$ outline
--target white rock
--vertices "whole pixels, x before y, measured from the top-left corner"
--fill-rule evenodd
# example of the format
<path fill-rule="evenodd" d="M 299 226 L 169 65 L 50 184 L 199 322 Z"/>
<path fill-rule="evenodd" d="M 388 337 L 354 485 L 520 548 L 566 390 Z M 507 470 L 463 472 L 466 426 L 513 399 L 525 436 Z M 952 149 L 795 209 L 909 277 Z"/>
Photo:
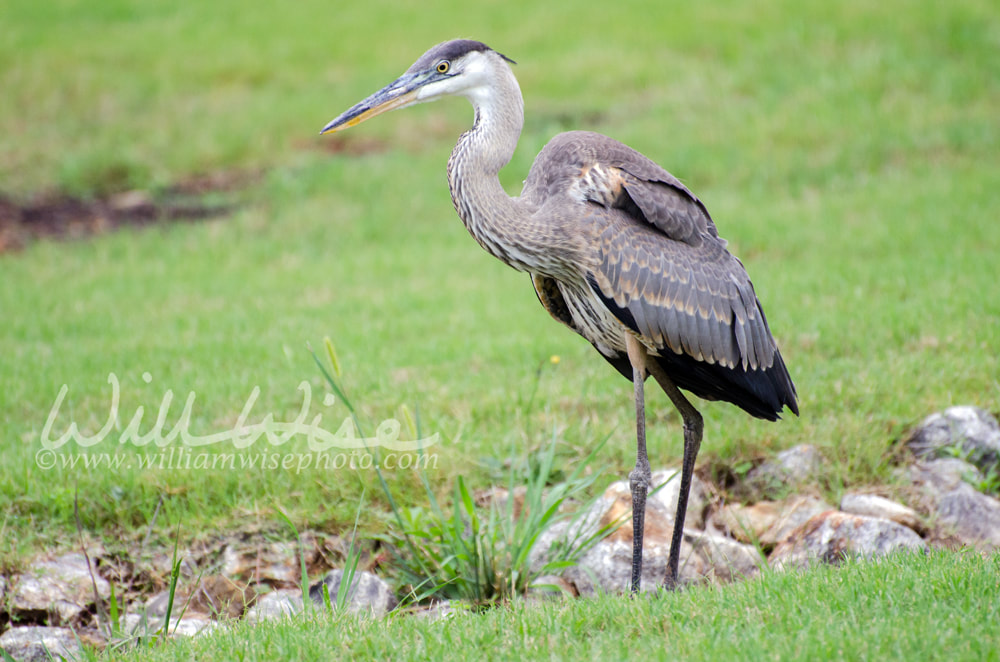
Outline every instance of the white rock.
<path fill-rule="evenodd" d="M 727 582 L 754 576 L 759 573 L 760 568 L 766 565 L 766 561 L 757 548 L 751 545 L 741 543 L 728 537 L 706 533 L 702 533 L 693 537 L 692 542 L 696 553 L 703 558 L 706 571 L 711 573 L 719 581 Z"/>
<path fill-rule="evenodd" d="M 253 606 L 247 611 L 245 619 L 252 623 L 258 623 L 262 621 L 286 618 L 302 610 L 303 604 L 300 590 L 292 589 L 279 589 L 261 596 Z"/>
<path fill-rule="evenodd" d="M 925 493 L 933 497 L 938 497 L 963 483 L 965 479 L 976 480 L 981 480 L 982 476 L 975 466 L 963 460 L 955 458 L 942 458 L 932 460 L 918 461 L 909 467 L 909 477 L 912 482 L 924 488 Z"/>
<path fill-rule="evenodd" d="M 421 608 L 413 612 L 413 616 L 419 619 L 427 620 L 432 622 L 448 620 L 454 617 L 456 613 L 462 610 L 463 603 L 460 602 L 454 603 L 448 600 L 442 600 L 434 603 L 426 607 Z"/>
<path fill-rule="evenodd" d="M 936 511 L 939 527 L 945 532 L 955 536 L 964 544 L 985 552 L 993 552 L 1000 549 L 1000 503 L 997 499 L 981 493 L 967 483 L 961 483 L 952 490 L 942 495 L 938 501 Z"/>
<path fill-rule="evenodd" d="M 150 596 L 147 600 L 144 606 L 145 614 L 151 618 L 162 618 L 166 613 L 166 609 L 169 602 L 169 591 L 164 590 Z M 174 610 L 183 605 L 184 600 L 178 600 L 178 596 L 175 592 Z"/>
<path fill-rule="evenodd" d="M 347 610 L 354 612 L 366 612 L 376 616 L 383 616 L 395 608 L 398 602 L 390 586 L 383 580 L 371 573 L 362 571 L 354 575 L 346 600 Z M 329 572 L 323 580 L 310 588 L 310 597 L 315 603 L 323 607 L 324 601 L 322 587 L 326 583 L 331 604 L 336 605 L 344 570 L 336 569 Z"/>
<path fill-rule="evenodd" d="M 880 496 L 860 493 L 848 492 L 843 495 L 840 506 L 841 511 L 848 513 L 885 519 L 890 520 L 919 532 L 923 531 L 924 527 L 916 511 L 902 504 Z"/>
<path fill-rule="evenodd" d="M 679 497 L 681 472 L 680 468 L 657 471 L 653 473 L 650 487 L 651 491 L 663 484 L 663 487 L 650 494 L 647 500 L 647 510 L 651 501 L 661 504 L 669 514 L 671 523 L 676 513 L 677 503 Z M 705 511 L 708 504 L 709 494 L 704 482 L 699 479 L 697 475 L 693 474 L 685 517 L 685 529 L 703 529 L 705 524 Z M 623 484 L 627 487 L 627 482 Z"/>
<path fill-rule="evenodd" d="M 614 482 L 577 520 L 559 522 L 539 538 L 532 553 L 532 570 L 540 572 L 553 542 L 560 539 L 584 538 L 614 524 L 618 525 L 581 557 L 577 566 L 566 569 L 562 575 L 580 595 L 591 595 L 595 593 L 622 593 L 630 590 L 633 540 L 630 487 L 627 481 Z M 723 579 L 749 571 L 756 549 L 751 553 L 736 541 L 719 536 L 705 536 L 701 530 L 705 523 L 705 513 L 708 502 L 708 491 L 703 482 L 695 476 L 692 481 L 686 516 L 686 526 L 680 549 L 679 583 L 700 582 L 707 574 Z M 663 487 L 648 496 L 644 521 L 644 537 L 642 591 L 656 590 L 664 583 L 680 480 L 679 470 L 670 469 L 654 472 L 650 488 Z"/>
<path fill-rule="evenodd" d="M 934 457 L 944 449 L 953 448 L 968 457 L 969 461 L 985 472 L 1000 466 L 1000 425 L 994 417 L 984 410 L 970 406 L 955 406 L 929 416 L 921 423 L 906 443 L 918 458 Z"/>
<path fill-rule="evenodd" d="M 549 550 L 556 541 L 580 541 L 594 535 L 604 527 L 619 526 L 609 529 L 605 543 L 619 542 L 627 544 L 630 551 L 632 542 L 631 491 L 627 481 L 617 481 L 609 486 L 602 495 L 577 517 L 557 522 L 539 537 L 530 555 L 533 572 L 541 572 L 545 563 L 550 561 Z M 659 491 L 648 496 L 644 521 L 644 547 L 649 555 L 656 555 L 648 550 L 660 545 L 668 547 L 672 533 L 679 483 L 679 470 L 663 470 L 653 473 L 651 488 L 667 483 Z M 699 528 L 704 525 L 704 514 L 707 504 L 707 491 L 703 483 L 694 476 L 687 508 L 685 531 L 692 527 Z M 605 587 L 616 587 L 617 569 L 605 580 L 597 583 Z M 615 556 L 619 548 L 605 544 L 600 547 Z M 629 552 L 628 578 L 631 576 L 631 552 Z M 587 560 L 594 561 L 596 556 L 587 555 Z M 662 572 L 656 583 L 662 583 Z M 593 582 L 583 582 L 589 586 Z"/>
<path fill-rule="evenodd" d="M 745 483 L 754 490 L 765 495 L 774 495 L 782 492 L 789 487 L 812 482 L 822 469 L 824 458 L 815 446 L 808 444 L 802 444 L 781 452 L 772 460 L 764 463 L 749 471 Z"/>
<path fill-rule="evenodd" d="M 150 621 L 151 617 L 132 612 L 128 612 L 122 617 L 120 623 L 120 628 L 122 632 L 131 635 L 149 635 L 154 633 L 162 619 L 156 619 L 157 625 L 154 626 Z"/>
<path fill-rule="evenodd" d="M 836 564 L 849 555 L 868 559 L 880 557 L 902 550 L 927 552 L 927 545 L 913 530 L 888 520 L 833 511 L 828 511 L 815 516 L 791 534 L 775 548 L 769 559 L 770 566 L 777 569 L 802 568 L 816 562 Z"/>
<path fill-rule="evenodd" d="M 771 545 L 781 542 L 785 537 L 814 516 L 822 512 L 835 509 L 821 499 L 808 495 L 790 497 L 779 501 L 763 501 L 747 506 L 736 504 L 724 506 L 712 517 L 712 523 L 724 532 L 745 543 Z"/>
<path fill-rule="evenodd" d="M 182 618 L 178 619 L 172 619 L 169 631 L 169 636 L 174 636 L 191 637 L 203 635 L 212 632 L 220 627 L 219 623 L 203 615 L 186 615 Z"/>
<path fill-rule="evenodd" d="M 98 598 L 105 601 L 110 595 L 110 584 L 99 575 L 93 566 L 88 566 L 85 556 L 80 553 L 72 553 L 50 560 L 39 561 L 31 564 L 23 574 L 19 576 L 11 591 L 11 611 L 16 614 L 47 613 L 53 622 L 60 625 L 70 623 L 95 602 L 95 585 Z"/>
<path fill-rule="evenodd" d="M 211 632 L 222 626 L 212 619 L 209 615 L 187 611 L 180 617 L 175 610 L 172 614 L 168 631 L 169 636 L 197 636 Z M 128 613 L 122 620 L 121 628 L 123 632 L 133 636 L 151 636 L 162 630 L 165 621 L 162 615 Z M 178 610 L 182 607 L 177 605 Z"/>
<path fill-rule="evenodd" d="M 581 557 L 578 565 L 567 569 L 562 575 L 574 585 L 580 596 L 590 596 L 601 593 L 614 594 L 626 593 L 630 590 L 632 555 L 632 543 L 619 540 L 606 540 L 598 543 Z M 664 583 L 670 544 L 652 541 L 644 544 L 641 588 L 643 592 L 658 590 Z M 706 571 L 704 559 L 694 552 L 693 546 L 686 539 L 682 544 L 681 550 L 678 582 L 683 585 L 701 580 Z"/>
<path fill-rule="evenodd" d="M 0 648 L 18 662 L 31 662 L 63 659 L 74 660 L 83 658 L 83 652 L 71 628 L 40 626 L 22 626 L 12 628 L 0 636 Z"/>

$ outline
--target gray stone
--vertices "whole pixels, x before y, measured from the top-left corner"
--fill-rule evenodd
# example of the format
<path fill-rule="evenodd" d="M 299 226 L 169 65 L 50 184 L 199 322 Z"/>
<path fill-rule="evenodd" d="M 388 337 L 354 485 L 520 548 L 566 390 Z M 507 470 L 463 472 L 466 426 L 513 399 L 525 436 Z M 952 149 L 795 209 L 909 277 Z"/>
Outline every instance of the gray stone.
<path fill-rule="evenodd" d="M 201 613 L 209 614 L 216 618 L 239 618 L 257 600 L 257 594 L 253 589 L 243 586 L 221 575 L 209 575 L 201 578 L 196 582 L 186 582 L 176 588 L 171 611 L 175 615 L 184 610 Z M 145 604 L 145 612 L 149 617 L 165 617 L 170 596 L 168 589 L 152 595 Z"/>
<path fill-rule="evenodd" d="M 539 536 L 530 554 L 532 572 L 544 572 L 544 565 L 551 560 L 549 552 L 556 542 L 573 544 L 581 542 L 597 534 L 603 528 L 607 528 L 606 542 L 620 541 L 632 545 L 631 493 L 627 482 L 619 481 L 612 484 L 584 511 L 567 519 L 555 523 Z M 668 544 L 673 528 L 678 480 L 668 480 L 674 471 L 663 471 L 654 473 L 653 487 L 667 481 L 667 485 L 656 494 L 648 498 L 644 523 L 644 538 L 646 546 L 658 544 Z M 692 481 L 692 497 L 689 501 L 687 517 L 698 523 L 703 523 L 704 499 L 705 490 L 700 481 Z"/>
<path fill-rule="evenodd" d="M 563 575 L 576 589 L 580 596 L 590 596 L 601 593 L 614 594 L 627 593 L 630 589 L 632 554 L 632 543 L 610 538 L 599 542 L 580 558 L 578 565 L 566 569 Z M 669 542 L 664 543 L 658 540 L 648 540 L 644 542 L 641 591 L 645 592 L 657 590 L 664 582 L 669 551 Z M 681 548 L 678 580 L 681 585 L 699 582 L 706 573 L 705 560 L 695 552 L 689 540 L 684 539 Z"/>
<path fill-rule="evenodd" d="M 749 471 L 746 478 L 746 484 L 752 491 L 771 496 L 778 495 L 790 487 L 811 482 L 821 470 L 824 459 L 816 447 L 810 444 L 802 444 L 776 454 L 775 460 L 765 462 Z"/>
<path fill-rule="evenodd" d="M 963 460 L 956 458 L 943 458 L 931 460 L 919 461 L 910 466 L 908 470 L 909 478 L 913 483 L 924 488 L 924 493 L 932 497 L 937 497 L 950 491 L 967 480 L 977 481 L 982 479 L 982 475 L 975 466 Z"/>
<path fill-rule="evenodd" d="M 254 623 L 288 617 L 301 611 L 303 607 L 301 590 L 292 589 L 279 589 L 266 594 L 258 598 L 257 603 L 246 612 L 245 619 L 250 622 Z"/>
<path fill-rule="evenodd" d="M 609 486 L 585 513 L 572 522 L 560 522 L 536 544 L 532 567 L 536 572 L 540 571 L 552 542 L 560 538 L 586 537 L 595 533 L 603 527 L 611 527 L 606 537 L 581 556 L 577 565 L 564 571 L 562 576 L 573 586 L 579 595 L 591 595 L 598 592 L 619 593 L 630 590 L 633 537 L 631 510 L 631 491 L 627 481 L 618 481 Z M 663 470 L 653 473 L 651 489 L 665 483 L 661 489 L 648 497 L 645 511 L 642 591 L 653 590 L 663 584 L 673 528 L 680 474 L 677 470 Z M 686 583 L 698 581 L 705 572 L 705 560 L 696 554 L 689 540 L 682 542 L 679 581 Z M 707 491 L 702 482 L 695 477 L 692 483 L 686 518 L 699 527 L 704 525 L 704 513 L 707 503 Z"/>
<path fill-rule="evenodd" d="M 50 560 L 38 561 L 30 565 L 23 574 L 19 576 L 11 591 L 10 609 L 14 614 L 29 618 L 37 618 L 44 613 L 52 625 L 65 625 L 78 618 L 95 600 L 94 586 L 100 599 L 105 601 L 110 595 L 110 585 L 92 566 L 88 566 L 86 558 L 82 553 L 72 553 Z"/>
<path fill-rule="evenodd" d="M 1000 549 L 1000 501 L 992 497 L 982 494 L 970 485 L 963 482 L 939 498 L 937 503 L 936 512 L 939 527 L 946 533 L 954 536 L 963 544 L 985 552 L 992 552 Z"/>
<path fill-rule="evenodd" d="M 718 581 L 727 582 L 757 575 L 761 567 L 766 565 L 766 561 L 755 546 L 741 543 L 729 537 L 707 533 L 702 533 L 692 538 L 692 543 L 695 551 L 703 560 L 705 572 Z"/>
<path fill-rule="evenodd" d="M 593 502 L 586 510 L 569 519 L 561 520 L 552 524 L 538 536 L 529 554 L 529 567 L 534 574 L 546 572 L 545 565 L 552 560 L 551 548 L 554 544 L 567 545 L 577 545 L 597 534 L 604 524 L 603 518 L 613 503 L 613 499 L 601 497 Z"/>
<path fill-rule="evenodd" d="M 383 580 L 369 572 L 358 572 L 354 576 L 347 594 L 346 603 L 347 610 L 353 612 L 367 612 L 375 616 L 383 616 L 395 608 L 398 602 L 390 586 Z M 322 586 L 327 585 L 331 604 L 336 605 L 344 570 L 334 569 L 327 574 L 325 578 L 310 588 L 310 597 L 314 603 L 323 606 L 324 602 Z"/>
<path fill-rule="evenodd" d="M 454 617 L 456 613 L 463 610 L 464 603 L 444 600 L 419 609 L 412 613 L 416 618 L 431 621 L 431 622 L 448 620 Z"/>
<path fill-rule="evenodd" d="M 776 465 L 786 473 L 791 480 L 799 482 L 810 480 L 822 466 L 824 459 L 816 447 L 810 444 L 802 444 L 778 453 L 776 457 Z"/>
<path fill-rule="evenodd" d="M 196 614 L 185 614 L 184 617 L 177 619 L 172 619 L 168 633 L 170 636 L 191 637 L 207 634 L 221 627 L 218 622 L 213 620 L 206 615 Z"/>
<path fill-rule="evenodd" d="M 68 628 L 41 626 L 24 626 L 12 628 L 0 637 L 0 648 L 18 662 L 37 662 L 62 659 L 75 660 L 83 657 L 83 651 L 72 630 Z"/>
<path fill-rule="evenodd" d="M 172 549 L 169 551 L 160 550 L 153 554 L 149 561 L 150 566 L 153 572 L 160 576 L 169 577 L 172 572 L 174 560 L 174 554 Z M 177 550 L 176 556 L 180 563 L 180 577 L 186 579 L 191 579 L 198 576 L 199 570 L 194 559 L 198 556 L 190 550 L 186 549 Z"/>
<path fill-rule="evenodd" d="M 218 622 L 212 619 L 209 615 L 185 610 L 182 616 L 178 616 L 177 612 L 173 612 L 168 631 L 168 636 L 196 636 L 213 631 L 221 626 Z M 151 636 L 162 630 L 165 622 L 163 615 L 156 616 L 148 613 L 144 614 L 129 613 L 123 618 L 122 629 L 125 633 L 134 636 Z"/>
<path fill-rule="evenodd" d="M 920 533 L 925 529 L 916 511 L 904 505 L 886 498 L 875 495 L 850 492 L 843 495 L 840 506 L 841 511 L 848 513 L 886 519 L 900 524 Z"/>
<path fill-rule="evenodd" d="M 965 457 L 982 471 L 987 472 L 1000 469 L 1000 425 L 994 417 L 984 410 L 970 406 L 955 406 L 929 416 L 918 426 L 907 442 L 908 446 L 917 457 L 922 459 L 941 456 L 942 453 L 957 453 Z"/>
<path fill-rule="evenodd" d="M 663 484 L 663 487 L 650 494 L 647 500 L 647 511 L 650 503 L 656 503 L 662 505 L 668 515 L 672 525 L 676 511 L 680 488 L 680 481 L 681 473 L 679 468 L 657 471 L 653 473 L 650 486 L 651 491 Z M 705 525 L 705 513 L 709 500 L 709 492 L 703 481 L 694 474 L 691 484 L 685 518 L 685 529 L 703 529 Z M 631 495 L 627 482 L 619 483 L 624 486 L 631 499 Z"/>
<path fill-rule="evenodd" d="M 244 579 L 248 581 L 284 586 L 294 586 L 301 581 L 301 572 L 298 562 L 299 545 L 295 542 L 279 541 L 255 541 L 255 545 L 232 543 L 226 546 L 222 553 L 222 567 L 219 572 L 227 577 Z"/>
<path fill-rule="evenodd" d="M 791 534 L 775 548 L 769 559 L 770 567 L 778 569 L 803 568 L 814 562 L 837 564 L 845 557 L 852 556 L 870 559 L 884 556 L 899 551 L 927 551 L 927 545 L 913 530 L 888 520 L 833 511 L 828 511 L 815 516 Z"/>
<path fill-rule="evenodd" d="M 672 533 L 676 509 L 679 479 L 679 472 L 674 479 L 674 472 L 655 472 L 651 486 L 655 487 L 667 481 L 665 487 L 647 497 L 644 521 L 644 540 L 656 542 L 668 542 Z M 621 526 L 609 534 L 631 543 L 633 533 L 631 512 L 632 506 L 631 490 L 627 482 L 620 481 L 612 484 L 603 494 L 599 504 L 606 507 L 600 518 L 601 526 L 621 521 Z M 700 529 L 704 527 L 704 512 L 707 502 L 704 488 L 700 481 L 693 481 L 685 521 L 685 528 Z"/>
<path fill-rule="evenodd" d="M 152 617 L 132 612 L 128 612 L 121 618 L 120 625 L 121 631 L 129 635 L 143 636 L 150 635 L 155 632 L 157 625 L 150 622 Z M 162 618 L 156 622 L 161 622 Z"/>
<path fill-rule="evenodd" d="M 943 458 L 934 460 L 916 462 L 908 470 L 909 479 L 918 487 L 923 498 L 922 509 L 929 513 L 935 529 L 933 538 L 947 546 L 966 545 L 982 551 L 1000 550 L 1000 502 L 995 498 L 981 493 L 965 480 L 982 481 L 982 475 L 975 466 L 955 458 Z"/>
<path fill-rule="evenodd" d="M 169 600 L 169 591 L 164 590 L 152 595 L 146 602 L 144 607 L 146 615 L 150 617 L 157 617 L 161 618 L 165 616 Z M 173 604 L 183 606 L 183 601 L 178 601 L 176 593 L 174 603 Z"/>
<path fill-rule="evenodd" d="M 546 564 L 554 560 L 551 551 L 554 544 L 563 549 L 567 547 L 578 548 L 586 541 L 600 535 L 605 528 L 604 536 L 623 536 L 627 534 L 631 541 L 631 523 L 630 510 L 621 503 L 621 496 L 613 484 L 602 496 L 597 498 L 583 511 L 573 514 L 569 518 L 555 522 L 539 535 L 529 555 L 530 570 L 533 574 L 549 574 Z M 573 574 L 572 569 L 559 571 L 572 584 L 569 575 Z"/>

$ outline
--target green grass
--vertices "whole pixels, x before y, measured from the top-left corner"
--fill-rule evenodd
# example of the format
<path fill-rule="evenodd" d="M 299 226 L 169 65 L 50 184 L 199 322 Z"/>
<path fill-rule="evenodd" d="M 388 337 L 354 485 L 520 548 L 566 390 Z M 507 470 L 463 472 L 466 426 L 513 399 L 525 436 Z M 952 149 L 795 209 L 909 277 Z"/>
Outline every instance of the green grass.
<path fill-rule="evenodd" d="M 468 3 L 297 3 L 253 8 L 229 0 L 188 6 L 159 2 L 16 2 L 6 3 L 0 57 L 0 190 L 20 200 L 50 190 L 92 196 L 136 187 L 155 189 L 213 170 L 265 171 L 244 209 L 225 220 L 118 233 L 70 243 L 39 243 L 0 258 L 0 532 L 15 545 L 6 565 L 42 548 L 68 544 L 76 489 L 87 533 L 112 542 L 142 535 L 163 495 L 156 533 L 167 540 L 174 524 L 193 537 L 252 523 L 280 527 L 279 507 L 300 527 L 349 529 L 362 491 L 374 498 L 359 524 L 363 532 L 383 532 L 388 510 L 372 470 L 41 470 L 36 463 L 41 430 L 61 384 L 69 389 L 54 431 L 74 421 L 91 433 L 104 425 L 110 404 L 109 372 L 121 380 L 120 430 L 142 405 L 148 430 L 168 389 L 174 394 L 167 425 L 176 422 L 188 392 L 197 394 L 190 429 L 200 435 L 232 428 L 254 387 L 261 389 L 250 419 L 290 421 L 300 412 L 300 381 L 313 384 L 313 411 L 335 430 L 347 412 L 323 405 L 324 386 L 305 345 L 332 336 L 345 370 L 345 383 L 365 420 L 375 422 L 417 410 L 424 430 L 442 435 L 428 480 L 447 496 L 458 474 L 474 489 L 500 481 L 512 441 L 526 457 L 557 432 L 559 462 L 573 464 L 610 433 L 596 464 L 606 468 L 598 485 L 623 477 L 635 461 L 629 386 L 582 341 L 556 325 L 538 305 L 527 280 L 481 251 L 464 231 L 448 200 L 443 170 L 453 142 L 472 117 L 458 99 L 387 116 L 335 139 L 315 136 L 325 121 L 393 78 L 432 43 L 459 35 L 479 38 L 516 59 L 528 118 L 521 144 L 501 180 L 514 193 L 540 147 L 558 130 L 587 127 L 619 138 L 663 164 L 698 192 L 751 275 L 798 388 L 802 415 L 774 425 L 752 420 L 730 406 L 707 404 L 702 463 L 727 466 L 803 442 L 816 443 L 831 461 L 827 490 L 891 480 L 891 444 L 929 412 L 960 402 L 1000 410 L 1000 289 L 997 284 L 1000 204 L 1000 22 L 990 2 L 715 3 L 706 5 L 597 4 Z M 650 456 L 656 466 L 679 460 L 681 438 L 677 415 L 659 393 L 650 395 Z M 424 501 L 417 473 L 398 469 L 388 476 L 395 494 Z M 135 455 L 111 438 L 94 450 Z M 302 435 L 280 450 L 306 451 Z"/>
<path fill-rule="evenodd" d="M 617 596 L 527 604 L 522 601 L 481 614 L 457 612 L 450 620 L 434 622 L 399 614 L 382 622 L 347 615 L 331 617 L 320 614 L 253 627 L 241 625 L 194 640 L 180 640 L 160 649 L 133 654 L 132 659 L 157 660 L 221 657 L 244 659 L 324 659 L 339 658 L 420 660 L 429 659 L 621 659 L 634 658 L 700 660 L 737 659 L 743 660 L 806 659 L 824 660 L 903 659 L 938 660 L 995 660 L 1000 658 L 1000 642 L 995 627 L 1000 599 L 998 558 L 937 553 L 928 557 L 900 556 L 873 563 L 850 563 L 842 568 L 821 567 L 805 573 L 771 574 L 738 585 L 692 588 L 680 593 L 635 599 Z"/>

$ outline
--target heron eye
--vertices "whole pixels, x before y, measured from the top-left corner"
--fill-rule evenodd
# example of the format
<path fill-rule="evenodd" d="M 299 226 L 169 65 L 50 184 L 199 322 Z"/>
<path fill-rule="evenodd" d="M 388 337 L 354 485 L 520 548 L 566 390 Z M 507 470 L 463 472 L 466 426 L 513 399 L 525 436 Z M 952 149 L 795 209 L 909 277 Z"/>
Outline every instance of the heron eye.
<path fill-rule="evenodd" d="M 446 60 L 443 60 L 437 64 L 436 68 L 437 72 L 443 74 L 448 72 L 450 68 L 450 62 Z"/>

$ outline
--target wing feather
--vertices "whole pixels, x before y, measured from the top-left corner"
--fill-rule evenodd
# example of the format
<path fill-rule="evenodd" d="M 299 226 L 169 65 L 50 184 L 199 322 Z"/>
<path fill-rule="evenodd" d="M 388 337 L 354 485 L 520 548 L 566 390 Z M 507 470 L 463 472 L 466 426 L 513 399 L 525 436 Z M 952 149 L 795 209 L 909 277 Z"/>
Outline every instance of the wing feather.
<path fill-rule="evenodd" d="M 678 180 L 660 166 L 626 146 L 599 134 L 572 132 L 555 137 L 542 152 L 525 185 L 526 197 L 563 190 L 572 203 L 586 205 L 581 228 L 597 241 L 581 240 L 585 266 L 580 276 L 596 297 L 596 303 L 644 341 L 672 370 L 681 370 L 677 384 L 706 398 L 730 400 L 757 416 L 774 418 L 785 404 L 797 412 L 795 392 L 750 280 L 741 262 L 729 253 L 703 203 Z M 624 339 L 606 358 L 622 372 Z M 576 330 L 598 347 L 598 343 L 577 326 Z M 722 383 L 736 389 L 733 396 Z"/>
<path fill-rule="evenodd" d="M 656 348 L 686 354 L 698 360 L 730 366 L 740 365 L 745 369 L 765 369 L 772 366 L 775 346 L 748 276 L 742 264 L 725 249 L 724 243 L 711 232 L 701 206 L 692 199 L 686 200 L 687 214 L 675 191 L 667 196 L 655 193 L 631 195 L 636 191 L 673 188 L 661 181 L 641 181 L 630 175 L 626 180 L 630 200 L 640 199 L 642 203 L 605 206 L 602 214 L 596 214 L 605 224 L 596 261 L 603 296 L 611 298 L 622 308 L 629 311 L 636 332 Z M 666 201 L 667 207 L 658 208 L 658 223 L 650 223 L 642 210 L 644 205 L 657 200 Z M 602 200 L 620 199 L 604 194 Z M 675 236 L 669 236 L 663 228 L 668 228 Z M 697 230 L 697 241 L 690 233 Z M 643 214 L 636 218 L 636 209 Z"/>

